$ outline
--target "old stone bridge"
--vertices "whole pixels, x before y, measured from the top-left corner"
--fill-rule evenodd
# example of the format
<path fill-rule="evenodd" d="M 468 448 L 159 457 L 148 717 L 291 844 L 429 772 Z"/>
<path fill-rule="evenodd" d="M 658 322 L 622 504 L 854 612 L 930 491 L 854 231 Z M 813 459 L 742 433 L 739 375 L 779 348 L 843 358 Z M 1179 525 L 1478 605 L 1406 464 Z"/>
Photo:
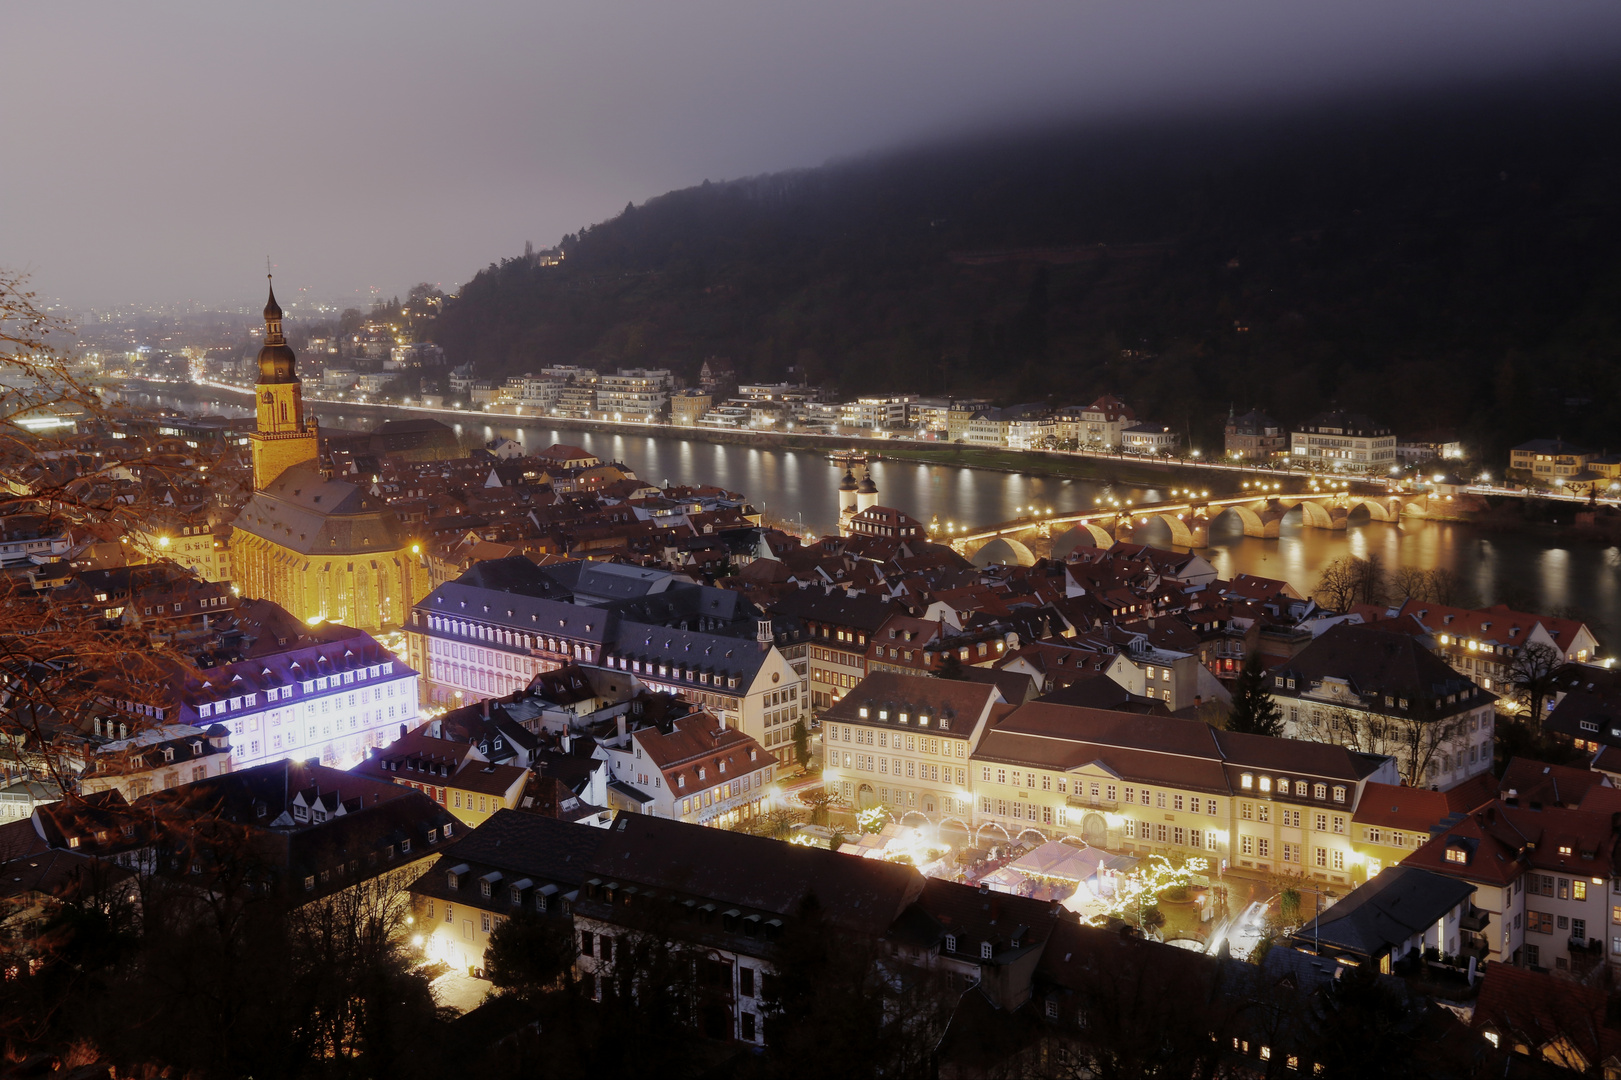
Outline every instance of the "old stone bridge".
<path fill-rule="evenodd" d="M 1246 537 L 1277 538 L 1285 517 L 1298 513 L 1303 527 L 1344 531 L 1353 516 L 1365 514 L 1369 520 L 1400 523 L 1404 518 L 1456 518 L 1485 508 L 1480 496 L 1403 493 L 1360 494 L 1343 492 L 1266 496 L 1244 495 L 1227 498 L 1198 498 L 1138 506 L 1124 505 L 1062 515 L 1036 514 L 971 532 L 935 536 L 981 566 L 993 563 L 1031 565 L 1038 557 L 1064 558 L 1078 546 L 1108 546 L 1117 541 L 1132 542 L 1135 531 L 1157 519 L 1168 526 L 1173 547 L 1195 549 L 1208 546 L 1211 523 L 1226 514 L 1237 515 Z"/>

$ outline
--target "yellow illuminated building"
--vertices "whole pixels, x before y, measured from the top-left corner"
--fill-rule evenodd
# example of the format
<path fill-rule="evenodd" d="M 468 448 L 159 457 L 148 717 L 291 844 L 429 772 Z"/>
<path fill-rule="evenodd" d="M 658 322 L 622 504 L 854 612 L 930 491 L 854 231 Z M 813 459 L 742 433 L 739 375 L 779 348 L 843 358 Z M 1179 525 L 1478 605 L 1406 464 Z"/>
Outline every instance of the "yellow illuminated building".
<path fill-rule="evenodd" d="M 256 430 L 250 434 L 254 486 L 256 491 L 264 490 L 277 477 L 293 465 L 318 461 L 319 451 L 317 424 L 314 419 L 305 417 L 302 398 L 302 385 L 295 369 L 295 355 L 286 342 L 282 327 L 282 312 L 275 299 L 272 287 L 264 313 L 266 328 L 264 343 L 258 356 L 259 378 L 256 386 L 257 416 Z"/>
<path fill-rule="evenodd" d="M 250 435 L 255 492 L 237 518 L 231 546 L 232 573 L 243 595 L 272 600 L 306 621 L 330 620 L 375 633 L 400 628 L 415 601 L 429 590 L 420 542 L 409 534 L 392 510 L 366 488 L 329 476 L 320 463 L 318 432 L 314 420 L 306 417 L 294 356 L 282 332 L 282 313 L 272 293 L 265 309 L 266 339 L 258 357 L 257 430 Z"/>

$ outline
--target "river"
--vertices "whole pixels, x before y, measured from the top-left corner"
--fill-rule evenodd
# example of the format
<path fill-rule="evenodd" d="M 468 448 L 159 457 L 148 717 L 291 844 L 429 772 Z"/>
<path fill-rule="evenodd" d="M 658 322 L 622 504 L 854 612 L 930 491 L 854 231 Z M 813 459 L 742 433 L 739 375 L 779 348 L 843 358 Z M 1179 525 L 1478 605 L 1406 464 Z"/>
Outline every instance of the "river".
<path fill-rule="evenodd" d="M 1454 570 L 1472 593 L 1464 602 L 1485 605 L 1503 602 L 1534 612 L 1581 614 L 1606 640 L 1612 627 L 1621 633 L 1621 549 L 1581 543 L 1555 544 L 1534 533 L 1491 532 L 1467 523 L 1422 522 L 1399 525 L 1355 520 L 1344 533 L 1303 528 L 1296 513 L 1285 519 L 1277 541 L 1244 537 L 1235 515 L 1225 515 L 1211 530 L 1210 547 L 1202 552 L 1224 578 L 1241 572 L 1283 579 L 1308 593 L 1325 565 L 1344 554 L 1379 555 L 1390 570 L 1405 566 Z M 579 445 L 603 459 L 623 461 L 650 483 L 715 484 L 744 493 L 764 512 L 822 533 L 837 521 L 840 470 L 818 452 L 752 448 L 662 437 L 630 436 L 529 425 L 452 423 L 463 443 L 477 445 L 508 436 L 532 451 L 559 441 Z M 1063 512 L 1090 508 L 1100 496 L 1152 503 L 1170 497 L 1169 488 L 1137 487 L 898 461 L 877 461 L 870 468 L 882 503 L 900 508 L 927 524 L 937 516 L 942 525 L 981 526 L 1014 518 L 1031 505 Z M 132 405 L 241 416 L 251 412 L 243 400 L 205 394 L 197 396 L 126 394 Z M 315 407 L 322 423 L 339 428 L 369 428 L 377 422 L 371 416 L 347 415 L 334 406 Z M 1137 541 L 1170 547 L 1168 529 L 1157 520 L 1137 531 Z"/>

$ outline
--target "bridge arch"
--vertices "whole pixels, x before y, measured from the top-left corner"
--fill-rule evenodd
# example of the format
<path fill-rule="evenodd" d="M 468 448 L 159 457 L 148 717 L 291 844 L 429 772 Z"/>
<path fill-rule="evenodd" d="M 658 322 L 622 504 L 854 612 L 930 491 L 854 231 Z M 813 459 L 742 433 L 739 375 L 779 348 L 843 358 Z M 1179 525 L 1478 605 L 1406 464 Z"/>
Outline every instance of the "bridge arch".
<path fill-rule="evenodd" d="M 1087 547 L 1107 548 L 1113 545 L 1114 539 L 1107 529 L 1095 523 L 1085 521 L 1077 523 L 1071 528 L 1054 538 L 1052 542 L 1052 556 L 1054 560 L 1063 561 L 1078 548 Z"/>
<path fill-rule="evenodd" d="M 1278 538 L 1278 524 L 1282 516 L 1281 511 L 1276 511 L 1263 518 L 1260 512 L 1268 507 L 1263 501 L 1252 504 L 1229 504 L 1211 519 L 1212 525 L 1223 516 L 1230 513 L 1236 515 L 1242 524 L 1244 536 L 1262 538 Z"/>
<path fill-rule="evenodd" d="M 1332 530 L 1334 526 L 1334 520 L 1328 508 L 1321 504 L 1312 500 L 1301 500 L 1298 505 L 1302 513 L 1303 523 L 1307 527 Z"/>
<path fill-rule="evenodd" d="M 1196 546 L 1193 533 L 1182 514 L 1167 511 L 1148 514 L 1149 519 L 1157 518 L 1165 523 L 1170 531 L 1173 546 L 1191 548 Z"/>
<path fill-rule="evenodd" d="M 973 554 L 970 560 L 977 568 L 993 564 L 1027 566 L 1033 566 L 1037 560 L 1031 549 L 1018 540 L 1005 536 L 1000 536 L 991 540 Z"/>
<path fill-rule="evenodd" d="M 1384 500 L 1369 497 L 1355 501 L 1349 506 L 1353 510 L 1360 508 L 1366 509 L 1372 521 L 1391 521 L 1399 519 L 1401 508 L 1400 500 L 1395 498 Z"/>

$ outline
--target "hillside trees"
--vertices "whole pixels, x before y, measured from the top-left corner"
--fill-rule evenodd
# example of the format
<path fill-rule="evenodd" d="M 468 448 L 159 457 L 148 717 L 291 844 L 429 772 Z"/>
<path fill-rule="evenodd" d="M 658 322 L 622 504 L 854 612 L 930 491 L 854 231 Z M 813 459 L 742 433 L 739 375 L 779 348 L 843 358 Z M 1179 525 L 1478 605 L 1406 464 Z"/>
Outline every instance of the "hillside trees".
<path fill-rule="evenodd" d="M 1588 87 L 1479 96 L 1467 104 L 1405 103 L 1403 116 L 1371 108 L 1267 118 L 1265 126 L 1237 120 L 1191 132 L 1180 126 L 1062 129 L 928 147 L 815 169 L 673 191 L 571 237 L 557 267 L 518 257 L 491 266 L 446 302 L 433 331 L 454 362 L 472 361 L 492 377 L 519 372 L 537 356 L 611 366 L 640 354 L 692 375 L 706 355 L 732 356 L 744 378 L 777 381 L 806 356 L 844 391 L 982 392 L 1009 402 L 1048 398 L 1059 405 L 1107 390 L 1123 395 L 1141 414 L 1189 429 L 1195 445 L 1219 443 L 1222 402 L 1263 408 L 1289 423 L 1333 405 L 1368 413 L 1400 430 L 1453 425 L 1488 459 L 1557 423 L 1566 437 L 1594 442 L 1621 426 L 1621 370 L 1597 364 L 1583 378 L 1587 405 L 1572 413 L 1560 386 L 1533 373 L 1562 369 L 1567 357 L 1621 352 L 1621 331 L 1608 318 L 1621 277 L 1621 212 L 1592 194 L 1621 185 L 1621 94 Z M 1476 377 L 1484 356 L 1494 377 Z"/>

